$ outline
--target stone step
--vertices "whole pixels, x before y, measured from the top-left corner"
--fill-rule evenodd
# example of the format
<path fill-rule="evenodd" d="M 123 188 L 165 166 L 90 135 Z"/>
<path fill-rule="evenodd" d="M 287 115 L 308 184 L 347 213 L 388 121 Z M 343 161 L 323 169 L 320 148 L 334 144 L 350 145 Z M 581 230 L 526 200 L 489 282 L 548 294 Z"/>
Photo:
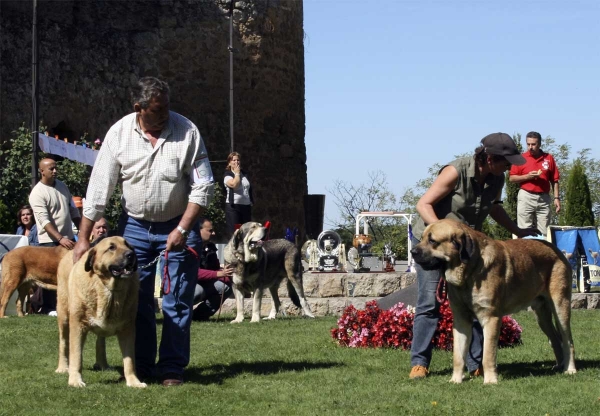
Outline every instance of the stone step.
<path fill-rule="evenodd" d="M 332 272 L 328 273 L 306 272 L 303 275 L 303 286 L 306 297 L 326 298 L 333 297 L 382 297 L 388 295 L 411 285 L 416 282 L 416 273 L 398 272 L 356 273 L 336 273 Z M 278 293 L 281 298 L 288 297 L 286 280 L 280 286 Z"/>
<path fill-rule="evenodd" d="M 324 273 L 304 272 L 303 277 L 303 283 L 304 291 L 314 316 L 340 316 L 348 305 L 353 305 L 358 309 L 364 309 L 367 302 L 381 298 L 406 288 L 416 283 L 416 274 L 404 272 L 356 273 Z M 600 309 L 600 293 L 573 293 L 571 304 L 573 309 Z M 292 316 L 302 315 L 302 311 L 293 304 L 289 298 L 285 281 L 283 281 L 278 291 L 281 302 L 281 311 L 286 314 Z M 267 316 L 271 308 L 270 292 L 266 290 L 261 305 L 261 317 Z M 222 307 L 221 313 L 236 314 L 235 299 L 226 299 Z M 246 297 L 244 301 L 244 313 L 247 318 L 251 317 L 253 301 L 251 297 Z M 161 299 L 157 300 L 160 308 Z"/>
<path fill-rule="evenodd" d="M 348 305 L 353 305 L 358 309 L 364 309 L 367 302 L 379 299 L 376 297 L 340 297 L 320 298 L 308 297 L 307 299 L 312 311 L 315 316 L 340 316 Z M 600 309 L 600 293 L 576 293 L 572 295 L 572 300 L 571 304 L 573 309 Z M 289 298 L 281 298 L 281 310 L 287 315 L 294 316 L 298 316 L 302 315 L 302 311 L 293 304 Z M 226 299 L 222 307 L 221 313 L 235 314 L 236 310 L 235 299 Z M 269 313 L 271 309 L 271 300 L 264 298 L 261 304 L 261 317 L 266 317 Z M 250 297 L 244 300 L 244 313 L 247 318 L 251 317 L 253 301 Z"/>
<path fill-rule="evenodd" d="M 366 297 L 336 297 L 334 298 L 307 298 L 310 307 L 312 312 L 315 316 L 340 316 L 346 307 L 353 305 L 358 309 L 364 309 L 367 302 L 378 298 Z M 299 316 L 303 315 L 301 308 L 296 307 L 289 298 L 280 298 L 281 304 L 280 313 L 290 316 Z M 235 299 L 226 299 L 221 309 L 221 313 L 236 314 L 237 312 Z M 263 298 L 261 305 L 261 317 L 265 317 L 269 315 L 271 308 L 271 299 Z M 248 320 L 252 314 L 253 299 L 249 298 L 244 298 L 244 315 Z"/>

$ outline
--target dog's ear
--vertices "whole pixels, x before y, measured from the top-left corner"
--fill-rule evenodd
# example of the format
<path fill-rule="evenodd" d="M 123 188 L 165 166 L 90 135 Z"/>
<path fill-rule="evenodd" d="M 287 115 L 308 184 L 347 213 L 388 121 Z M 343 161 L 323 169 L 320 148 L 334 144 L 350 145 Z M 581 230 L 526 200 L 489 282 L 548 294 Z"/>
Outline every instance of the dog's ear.
<path fill-rule="evenodd" d="M 96 239 L 92 242 L 91 241 L 90 247 L 94 247 L 101 241 L 107 237 L 106 235 L 102 235 L 102 236 Z"/>
<path fill-rule="evenodd" d="M 232 237 L 233 245 L 233 247 L 236 251 L 238 248 L 243 239 L 243 233 L 241 232 L 241 228 L 235 231 Z"/>
<path fill-rule="evenodd" d="M 462 263 L 467 263 L 470 259 L 474 252 L 474 246 L 473 241 L 468 233 L 464 232 L 461 238 L 461 245 L 462 245 L 460 253 L 460 258 Z"/>
<path fill-rule="evenodd" d="M 92 248 L 92 249 L 88 251 L 87 260 L 86 258 L 84 269 L 87 272 L 91 271 L 93 268 L 94 261 L 96 253 L 96 248 Z"/>

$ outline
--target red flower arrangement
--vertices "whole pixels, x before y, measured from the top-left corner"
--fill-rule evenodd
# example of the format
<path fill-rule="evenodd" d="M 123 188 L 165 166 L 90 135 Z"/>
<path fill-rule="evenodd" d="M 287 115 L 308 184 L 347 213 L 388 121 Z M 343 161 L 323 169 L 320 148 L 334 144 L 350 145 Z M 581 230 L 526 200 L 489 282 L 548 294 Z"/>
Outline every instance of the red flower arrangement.
<path fill-rule="evenodd" d="M 400 302 L 388 310 L 383 310 L 378 307 L 376 301 L 367 302 L 365 310 L 357 310 L 352 304 L 346 308 L 338 321 L 338 327 L 331 329 L 331 335 L 339 345 L 357 348 L 380 347 L 400 348 L 404 350 L 410 349 L 413 335 L 414 308 L 406 307 Z M 446 350 L 452 350 L 453 339 L 452 332 L 452 313 L 447 299 L 440 306 L 440 319 L 432 342 L 435 348 Z M 520 344 L 522 329 L 515 319 L 509 316 L 503 317 L 499 343 L 500 347 L 514 346 Z"/>

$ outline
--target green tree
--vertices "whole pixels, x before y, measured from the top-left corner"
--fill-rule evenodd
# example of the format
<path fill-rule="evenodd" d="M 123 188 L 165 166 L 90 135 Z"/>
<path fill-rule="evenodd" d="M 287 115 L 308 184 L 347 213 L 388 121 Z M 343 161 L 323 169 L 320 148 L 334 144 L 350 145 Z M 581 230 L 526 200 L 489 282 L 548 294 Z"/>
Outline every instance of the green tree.
<path fill-rule="evenodd" d="M 32 150 L 30 130 L 24 124 L 15 130 L 7 142 L 4 150 L 0 149 L 0 159 L 4 164 L 0 173 L 0 233 L 13 233 L 16 228 L 16 212 L 23 205 L 28 203 L 28 199 L 31 189 L 31 170 Z M 92 168 L 81 163 L 67 159 L 58 160 L 58 178 L 66 184 L 72 195 L 85 197 Z M 225 194 L 220 185 L 216 184 L 214 197 L 205 214 L 217 229 L 224 230 L 225 220 L 224 206 Z M 121 201 L 122 191 L 121 185 L 118 183 L 106 207 L 104 216 L 115 231 L 122 211 Z M 87 133 L 81 137 L 80 142 L 86 142 Z M 46 156 L 43 152 L 39 152 L 40 159 Z M 45 131 L 46 127 L 40 126 L 39 131 Z M 225 235 L 222 231 L 216 235 Z"/>
<path fill-rule="evenodd" d="M 11 214 L 11 213 L 1 199 L 0 202 L 0 233 L 12 233 L 16 228 L 16 216 Z"/>
<path fill-rule="evenodd" d="M 91 167 L 75 161 L 67 159 L 63 159 L 62 161 L 57 162 L 58 179 L 65 183 L 71 194 L 71 195 L 85 197 L 91 171 Z"/>
<path fill-rule="evenodd" d="M 566 206 L 564 220 L 566 225 L 577 226 L 594 226 L 594 215 L 592 209 L 592 205 L 587 175 L 585 173 L 583 165 L 580 160 L 576 160 L 569 174 L 569 178 L 566 191 Z"/>
<path fill-rule="evenodd" d="M 210 219 L 216 232 L 216 241 L 223 243 L 228 243 L 225 239 L 226 234 L 225 229 L 226 224 L 224 207 L 226 194 L 221 184 L 217 182 L 214 187 L 214 197 L 204 213 L 204 217 Z"/>
<path fill-rule="evenodd" d="M 9 138 L 6 149 L 0 151 L 0 158 L 5 163 L 1 170 L 0 183 L 0 198 L 5 205 L 7 214 L 4 215 L 0 225 L 0 232 L 5 233 L 14 233 L 16 226 L 16 213 L 20 207 L 28 203 L 28 197 L 31 190 L 31 165 L 32 155 L 31 134 L 29 129 L 24 124 L 12 132 L 12 136 Z M 11 219 L 3 219 L 7 215 Z"/>
<path fill-rule="evenodd" d="M 9 140 L 6 149 L 0 151 L 0 158 L 4 163 L 0 178 L 0 198 L 6 207 L 4 215 L 0 209 L 0 233 L 13 233 L 16 228 L 16 213 L 21 206 L 28 203 L 28 198 L 31 191 L 31 165 L 32 155 L 31 134 L 24 124 L 15 130 Z M 65 159 L 57 162 L 59 179 L 66 184 L 72 195 L 85 196 L 91 168 L 81 163 Z M 120 200 L 121 196 L 121 189 L 118 185 L 115 192 L 111 198 L 105 212 L 105 216 L 112 228 L 116 228 L 118 218 L 121 212 Z M 43 152 L 39 152 L 40 159 L 46 156 Z M 40 131 L 44 131 L 45 127 L 40 127 Z"/>
<path fill-rule="evenodd" d="M 569 225 L 565 219 L 566 211 L 565 207 L 569 202 L 567 193 L 569 178 L 572 173 L 574 165 L 577 161 L 581 164 L 588 181 L 592 210 L 595 214 L 595 221 L 593 225 L 600 226 L 600 160 L 590 157 L 591 149 L 587 148 L 579 151 L 576 158 L 565 166 L 563 171 L 561 171 L 561 178 L 560 182 L 562 185 L 560 192 L 563 206 L 562 215 L 559 215 L 560 225 Z"/>
<path fill-rule="evenodd" d="M 401 207 L 398 203 L 394 194 L 390 191 L 385 174 L 381 171 L 368 172 L 369 183 L 356 186 L 340 180 L 336 180 L 332 189 L 327 189 L 332 195 L 339 210 L 339 218 L 332 224 L 334 229 L 340 236 L 347 248 L 351 247 L 356 225 L 356 216 L 361 212 L 401 211 Z M 388 217 L 368 218 L 369 228 L 373 243 L 372 253 L 383 253 L 385 244 L 390 243 L 393 252 L 401 259 L 406 259 L 408 255 L 407 246 L 407 222 L 398 218 Z"/>

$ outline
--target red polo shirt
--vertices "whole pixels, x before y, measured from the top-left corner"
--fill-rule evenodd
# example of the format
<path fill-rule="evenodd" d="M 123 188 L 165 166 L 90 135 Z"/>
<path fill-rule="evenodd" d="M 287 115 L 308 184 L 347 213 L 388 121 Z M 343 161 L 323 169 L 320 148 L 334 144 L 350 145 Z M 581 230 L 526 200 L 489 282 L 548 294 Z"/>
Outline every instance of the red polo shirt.
<path fill-rule="evenodd" d="M 540 176 L 532 180 L 520 183 L 520 188 L 526 191 L 536 193 L 550 193 L 550 182 L 558 182 L 560 177 L 559 172 L 554 159 L 550 154 L 543 152 L 536 158 L 533 157 L 529 151 L 522 154 L 526 161 L 524 165 L 518 166 L 512 165 L 509 175 L 524 175 L 534 171 L 542 170 L 542 171 Z"/>

